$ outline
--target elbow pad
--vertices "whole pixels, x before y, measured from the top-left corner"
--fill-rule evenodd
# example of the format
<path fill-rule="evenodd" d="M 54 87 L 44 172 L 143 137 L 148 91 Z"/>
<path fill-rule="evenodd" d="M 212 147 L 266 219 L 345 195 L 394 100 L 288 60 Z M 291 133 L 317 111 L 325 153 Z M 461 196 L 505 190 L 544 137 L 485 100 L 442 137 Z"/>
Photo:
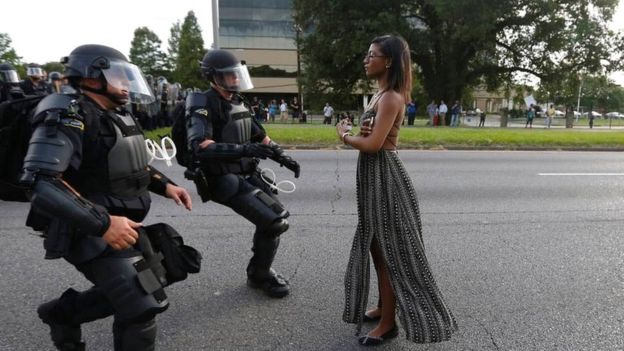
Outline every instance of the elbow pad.
<path fill-rule="evenodd" d="M 108 213 L 102 208 L 97 207 L 68 188 L 63 182 L 58 179 L 43 179 L 36 182 L 32 190 L 31 204 L 34 209 L 50 217 L 57 217 L 71 226 L 77 229 L 82 233 L 97 236 L 102 236 L 110 226 L 110 219 Z"/>

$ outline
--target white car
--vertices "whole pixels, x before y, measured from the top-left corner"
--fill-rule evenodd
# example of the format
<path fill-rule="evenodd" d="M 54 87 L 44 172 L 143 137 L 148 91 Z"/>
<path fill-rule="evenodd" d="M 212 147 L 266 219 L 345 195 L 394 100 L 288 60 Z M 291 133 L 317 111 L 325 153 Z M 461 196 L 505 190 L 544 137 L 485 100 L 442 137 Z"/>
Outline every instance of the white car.
<path fill-rule="evenodd" d="M 619 113 L 620 112 L 609 112 L 608 114 L 607 112 L 605 116 L 608 118 L 623 118 L 624 116 L 624 115 Z"/>
<path fill-rule="evenodd" d="M 555 116 L 553 117 L 564 117 L 565 115 L 565 113 L 559 110 L 555 110 Z"/>
<path fill-rule="evenodd" d="M 594 118 L 601 118 L 603 115 L 595 111 L 592 111 L 591 113 Z M 587 118 L 588 116 L 588 112 L 584 112 L 583 114 L 582 112 L 582 116 Z"/>

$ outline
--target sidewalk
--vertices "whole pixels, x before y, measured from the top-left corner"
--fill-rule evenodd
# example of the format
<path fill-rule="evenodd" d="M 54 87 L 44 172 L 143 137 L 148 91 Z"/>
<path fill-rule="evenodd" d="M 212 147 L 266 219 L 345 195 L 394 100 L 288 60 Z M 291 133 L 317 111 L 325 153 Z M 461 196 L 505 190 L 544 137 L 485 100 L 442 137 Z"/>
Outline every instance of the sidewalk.
<path fill-rule="evenodd" d="M 610 129 L 608 125 L 604 126 L 595 126 L 591 129 L 589 127 L 587 119 L 579 119 L 579 121 L 574 123 L 573 129 L 595 130 L 624 130 L 624 126 L 618 125 L 613 125 Z M 485 127 L 492 128 L 500 128 L 500 115 L 487 115 L 485 122 Z M 471 116 L 469 117 L 463 117 L 461 121 L 463 127 L 477 127 L 479 123 L 479 116 Z M 524 128 L 526 123 L 526 119 L 510 119 L 506 128 Z M 565 118 L 554 118 L 550 129 L 565 129 Z M 545 118 L 535 118 L 533 121 L 533 129 L 547 129 L 545 122 Z"/>

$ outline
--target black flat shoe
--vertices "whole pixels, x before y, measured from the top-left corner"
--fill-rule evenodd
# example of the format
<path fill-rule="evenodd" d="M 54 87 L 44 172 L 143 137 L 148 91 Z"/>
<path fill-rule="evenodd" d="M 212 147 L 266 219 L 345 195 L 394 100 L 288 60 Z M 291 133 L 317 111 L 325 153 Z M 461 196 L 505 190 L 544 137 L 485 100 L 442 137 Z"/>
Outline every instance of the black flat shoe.
<path fill-rule="evenodd" d="M 360 337 L 358 341 L 360 345 L 367 346 L 376 346 L 382 344 L 384 341 L 392 339 L 398 336 L 399 332 L 396 324 L 394 327 L 379 337 L 374 337 L 367 335 Z"/>
<path fill-rule="evenodd" d="M 366 312 L 363 316 L 363 322 L 373 322 L 377 321 L 381 319 L 381 318 L 380 314 L 379 316 L 371 317 Z"/>

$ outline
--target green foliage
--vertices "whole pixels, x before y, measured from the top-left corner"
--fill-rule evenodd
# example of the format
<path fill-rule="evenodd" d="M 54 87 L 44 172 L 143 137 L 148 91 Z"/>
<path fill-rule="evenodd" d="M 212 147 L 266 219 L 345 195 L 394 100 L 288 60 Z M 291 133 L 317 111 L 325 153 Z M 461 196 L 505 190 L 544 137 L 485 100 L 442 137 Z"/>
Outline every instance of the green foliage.
<path fill-rule="evenodd" d="M 64 71 L 64 67 L 61 63 L 57 61 L 52 61 L 54 62 L 48 62 L 42 65 L 42 67 L 45 71 L 49 73 L 54 71 L 58 72 L 62 74 Z"/>
<path fill-rule="evenodd" d="M 5 33 L 0 33 L 0 63 L 8 63 L 17 69 L 17 67 L 21 65 L 21 57 L 16 54 L 15 50 L 11 46 L 12 41 L 9 35 Z"/>
<path fill-rule="evenodd" d="M 581 70 L 590 73 L 621 68 L 624 49 L 623 35 L 611 33 L 607 27 L 618 1 L 614 0 L 589 1 L 567 0 L 466 0 L 462 1 L 444 0 L 417 1 L 397 0 L 382 1 L 366 0 L 293 0 L 296 12 L 295 20 L 303 29 L 305 34 L 300 43 L 305 65 L 305 76 L 302 82 L 307 94 L 329 94 L 346 98 L 354 91 L 369 88 L 362 66 L 362 57 L 374 36 L 400 33 L 410 44 L 413 62 L 417 65 L 416 75 L 429 99 L 452 101 L 462 96 L 466 87 L 485 84 L 490 90 L 517 80 L 521 73 L 539 78 L 543 84 L 558 84 Z"/>
<path fill-rule="evenodd" d="M 195 87 L 204 89 L 208 87 L 207 81 L 201 77 L 198 63 L 203 57 L 206 51 L 201 33 L 201 29 L 198 23 L 193 11 L 189 11 L 185 18 L 181 28 L 178 50 L 178 55 L 176 63 L 176 68 L 173 75 L 176 82 L 180 82 L 185 87 Z"/>
<path fill-rule="evenodd" d="M 179 20 L 174 23 L 170 29 L 170 36 L 168 40 L 168 47 L 167 66 L 170 71 L 175 71 L 176 67 L 176 63 L 178 58 L 179 45 L 181 32 L 181 25 Z"/>
<path fill-rule="evenodd" d="M 156 34 L 146 27 L 140 27 L 135 30 L 133 39 L 131 45 L 129 59 L 141 69 L 144 74 L 158 75 L 162 75 L 165 70 L 165 56 L 160 47 L 161 45 L 161 41 Z"/>

